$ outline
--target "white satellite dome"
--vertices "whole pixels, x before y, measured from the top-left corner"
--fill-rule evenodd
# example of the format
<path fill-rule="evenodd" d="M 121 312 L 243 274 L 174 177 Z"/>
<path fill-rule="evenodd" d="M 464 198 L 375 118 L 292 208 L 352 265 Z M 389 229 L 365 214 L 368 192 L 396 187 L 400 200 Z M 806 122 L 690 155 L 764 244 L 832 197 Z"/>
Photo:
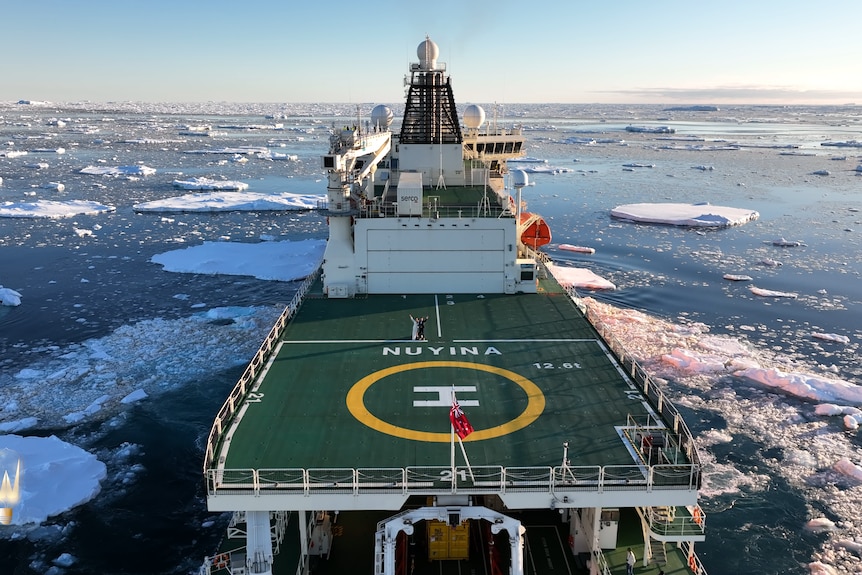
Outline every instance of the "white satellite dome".
<path fill-rule="evenodd" d="M 436 68 L 436 62 L 439 56 L 439 49 L 436 43 L 426 36 L 426 40 L 419 44 L 417 50 L 417 54 L 420 62 L 420 66 L 424 69 L 432 69 Z"/>
<path fill-rule="evenodd" d="M 380 129 L 385 129 L 389 127 L 393 120 L 393 112 L 388 106 L 380 104 L 374 107 L 371 113 L 371 122 L 373 127 Z"/>
<path fill-rule="evenodd" d="M 481 106 L 473 104 L 468 106 L 463 113 L 463 118 L 465 126 L 469 129 L 477 129 L 482 126 L 485 120 L 485 111 Z"/>
<path fill-rule="evenodd" d="M 519 188 L 529 186 L 529 180 L 528 176 L 526 172 L 522 170 L 512 170 L 513 183 L 514 187 Z"/>

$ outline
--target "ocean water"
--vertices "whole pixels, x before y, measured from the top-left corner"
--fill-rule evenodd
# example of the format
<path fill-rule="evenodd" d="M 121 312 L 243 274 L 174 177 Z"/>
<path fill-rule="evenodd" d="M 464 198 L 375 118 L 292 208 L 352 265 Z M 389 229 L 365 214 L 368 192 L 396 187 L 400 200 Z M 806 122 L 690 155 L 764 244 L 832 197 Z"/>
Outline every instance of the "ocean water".
<path fill-rule="evenodd" d="M 153 255 L 207 241 L 326 238 L 325 219 L 314 213 L 135 213 L 134 204 L 184 194 L 170 185 L 174 179 L 198 176 L 247 182 L 253 192 L 325 193 L 319 161 L 331 124 L 352 123 L 352 106 L 110 105 L 23 106 L 0 104 L 0 202 L 86 199 L 117 207 L 113 212 L 59 219 L 0 218 L 0 284 L 23 294 L 21 307 L 0 307 L 0 424 L 34 416 L 38 423 L 18 433 L 56 436 L 96 453 L 109 469 L 98 497 L 43 524 L 0 530 L 0 563 L 12 573 L 190 573 L 219 542 L 227 517 L 206 512 L 201 471 L 204 441 L 214 414 L 297 285 L 242 277 L 169 273 L 149 261 Z M 529 174 L 534 186 L 524 189 L 529 208 L 546 216 L 555 237 L 547 252 L 558 262 L 589 268 L 617 284 L 617 291 L 587 295 L 620 308 L 645 311 L 652 322 L 691 326 L 734 341 L 771 365 L 862 384 L 859 343 L 862 336 L 862 174 L 862 110 L 855 108 L 736 107 L 713 112 L 668 111 L 658 107 L 509 105 L 497 115 L 526 127 L 530 155 L 547 160 L 546 172 Z M 862 511 L 862 484 L 832 467 L 842 458 L 862 464 L 862 443 L 856 431 L 845 431 L 841 418 L 816 415 L 815 404 L 721 374 L 678 374 L 654 361 L 699 441 L 708 469 L 704 500 L 709 537 L 696 548 L 709 573 L 809 573 L 808 564 L 819 559 L 842 573 L 862 570 L 862 528 L 854 520 Z M 608 215 L 618 205 L 647 202 L 702 202 L 758 210 L 760 219 L 732 229 L 700 230 L 617 221 Z M 146 177 L 80 175 L 83 167 L 145 165 L 158 171 Z M 84 418 L 68 417 L 87 408 L 110 388 L 114 397 L 141 388 L 150 398 L 128 407 L 110 399 Z M 249 145 L 296 156 L 296 160 L 270 160 L 246 153 L 247 162 L 237 162 L 233 153 L 204 153 Z M 749 286 L 797 294 L 796 298 L 765 298 L 751 294 Z M 221 307 L 244 310 L 231 320 L 212 319 L 205 311 Z M 672 134 L 626 132 L 628 125 L 674 127 Z M 559 242 L 595 247 L 593 256 L 557 250 Z M 806 530 L 806 522 L 821 517 L 835 522 L 832 531 Z M 211 126 L 211 137 L 181 135 L 193 126 Z M 815 338 L 814 332 L 845 336 L 849 344 Z M 71 567 L 52 563 L 63 552 L 76 557 Z M 723 280 L 726 273 L 751 275 L 751 283 Z M 772 241 L 783 238 L 802 245 L 777 248 Z M 28 150 L 25 156 L 3 157 L 3 150 Z"/>

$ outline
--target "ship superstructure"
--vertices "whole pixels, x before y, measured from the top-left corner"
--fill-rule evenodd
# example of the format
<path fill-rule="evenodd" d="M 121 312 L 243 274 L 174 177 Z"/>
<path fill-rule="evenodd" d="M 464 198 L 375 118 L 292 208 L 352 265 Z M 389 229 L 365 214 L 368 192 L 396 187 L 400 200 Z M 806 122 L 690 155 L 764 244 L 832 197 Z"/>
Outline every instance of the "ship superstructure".
<path fill-rule="evenodd" d="M 248 573 L 366 572 L 381 575 L 438 573 L 463 564 L 495 573 L 610 573 L 621 567 L 627 547 L 634 547 L 643 568 L 680 564 L 682 570 L 704 572 L 692 544 L 704 538 L 704 514 L 697 501 L 702 472 L 691 434 L 667 397 L 602 329 L 588 320 L 575 298 L 545 273 L 537 248 L 551 240 L 542 218 L 522 211 L 520 192 L 528 183 L 523 173 L 508 173 L 506 161 L 525 154 L 522 131 L 487 126 L 480 106 L 468 106 L 459 120 L 450 79 L 435 44 L 427 38 L 418 48 L 419 63 L 411 64 L 404 118 L 397 134 L 391 130 L 392 112 L 386 105 L 373 108 L 369 121 L 335 127 L 322 165 L 327 174 L 328 243 L 319 275 L 310 277 L 277 323 L 218 414 L 208 440 L 204 469 L 209 510 L 235 512 L 227 540 L 206 569 Z M 419 319 L 425 328 L 421 337 L 414 331 Z"/>

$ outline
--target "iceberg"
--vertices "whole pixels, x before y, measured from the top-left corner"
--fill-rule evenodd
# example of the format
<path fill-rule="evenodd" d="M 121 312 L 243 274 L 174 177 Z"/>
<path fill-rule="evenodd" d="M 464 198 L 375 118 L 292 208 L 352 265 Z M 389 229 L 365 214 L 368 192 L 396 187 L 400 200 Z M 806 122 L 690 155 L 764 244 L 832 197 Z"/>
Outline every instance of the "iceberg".
<path fill-rule="evenodd" d="M 615 290 L 616 286 L 611 282 L 601 277 L 589 270 L 581 268 L 572 268 L 549 263 L 546 266 L 548 270 L 563 287 L 571 287 L 598 290 Z"/>
<path fill-rule="evenodd" d="M 191 190 L 236 190 L 238 191 L 245 190 L 250 186 L 243 182 L 226 180 L 222 181 L 210 179 L 205 177 L 196 177 L 188 180 L 173 180 L 172 185 L 177 188 Z"/>
<path fill-rule="evenodd" d="M 112 176 L 129 175 L 139 175 L 148 176 L 156 173 L 156 169 L 141 165 L 132 165 L 130 166 L 100 167 L 94 166 L 88 166 L 80 170 L 79 173 L 93 175 L 108 175 Z"/>
<path fill-rule="evenodd" d="M 752 293 L 759 296 L 763 297 L 786 298 L 796 299 L 798 296 L 798 294 L 790 292 L 784 292 L 764 289 L 762 288 L 758 288 L 754 286 L 750 286 L 749 288 Z"/>
<path fill-rule="evenodd" d="M 21 302 L 22 295 L 16 291 L 9 288 L 5 288 L 0 284 L 0 305 L 12 307 L 19 306 Z"/>
<path fill-rule="evenodd" d="M 759 217 L 758 211 L 729 207 L 715 206 L 708 204 L 658 203 L 640 203 L 619 206 L 611 210 L 611 216 L 620 219 L 648 223 L 654 223 L 693 227 L 702 227 L 721 228 L 744 224 Z"/>
<path fill-rule="evenodd" d="M 32 202 L 0 202 L 0 217 L 33 218 L 57 218 L 72 217 L 78 215 L 93 215 L 101 213 L 114 211 L 115 207 L 101 204 L 93 201 L 73 200 L 65 202 L 42 200 Z"/>
<path fill-rule="evenodd" d="M 209 193 L 192 194 L 137 204 L 132 207 L 136 212 L 201 212 L 234 211 L 270 211 L 293 210 L 310 210 L 316 208 L 318 204 L 324 200 L 324 196 L 295 194 L 286 192 L 275 194 L 270 194 L 250 192 L 211 192 Z"/>
<path fill-rule="evenodd" d="M 558 245 L 558 248 L 562 250 L 575 252 L 582 253 L 591 254 L 595 253 L 595 249 L 590 247 L 579 246 L 564 243 Z"/>
<path fill-rule="evenodd" d="M 220 274 L 250 276 L 265 280 L 293 281 L 307 277 L 319 266 L 326 244 L 325 240 L 310 239 L 299 241 L 288 241 L 253 243 L 219 242 L 205 242 L 200 245 L 153 255 L 151 262 L 162 265 L 166 271 L 186 273 Z"/>
<path fill-rule="evenodd" d="M 862 406 L 862 387 L 847 381 L 822 377 L 816 375 L 801 373 L 787 373 L 775 368 L 754 367 L 735 372 L 734 375 L 770 387 L 778 388 L 795 396 L 816 401 L 839 402 L 845 402 Z"/>
<path fill-rule="evenodd" d="M 106 466 L 93 455 L 78 447 L 60 440 L 56 436 L 44 437 L 23 437 L 16 435 L 0 435 L 0 449 L 9 449 L 17 453 L 22 464 L 21 477 L 21 501 L 13 509 L 12 523 L 16 525 L 39 524 L 54 516 L 93 499 L 101 491 L 101 481 L 107 477 Z"/>

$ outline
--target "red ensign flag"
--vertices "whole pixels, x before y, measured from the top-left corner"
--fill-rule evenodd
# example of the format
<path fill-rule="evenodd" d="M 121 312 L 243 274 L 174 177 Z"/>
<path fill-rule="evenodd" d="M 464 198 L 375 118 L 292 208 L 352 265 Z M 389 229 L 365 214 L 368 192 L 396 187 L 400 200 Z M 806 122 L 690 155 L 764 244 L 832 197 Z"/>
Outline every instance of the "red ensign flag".
<path fill-rule="evenodd" d="M 474 430 L 457 401 L 453 399 L 453 404 L 450 413 L 450 420 L 454 430 L 460 439 L 463 439 L 470 435 Z"/>

